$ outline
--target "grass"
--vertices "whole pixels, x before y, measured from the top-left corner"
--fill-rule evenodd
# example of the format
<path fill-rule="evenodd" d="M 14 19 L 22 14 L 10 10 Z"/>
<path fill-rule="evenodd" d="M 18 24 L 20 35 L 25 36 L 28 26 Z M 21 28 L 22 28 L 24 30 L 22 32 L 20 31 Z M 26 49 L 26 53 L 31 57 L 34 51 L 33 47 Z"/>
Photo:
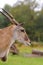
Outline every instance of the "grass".
<path fill-rule="evenodd" d="M 5 62 L 0 61 L 0 65 L 43 65 L 43 57 L 38 58 L 28 57 L 19 56 L 15 55 L 16 56 L 9 55 L 9 57 L 7 61 Z"/>
<path fill-rule="evenodd" d="M 20 52 L 19 55 L 15 55 L 9 54 L 8 59 L 6 62 L 2 62 L 0 59 L 0 65 L 43 65 L 43 57 L 27 57 L 23 56 L 23 53 L 31 53 L 31 52 L 33 48 L 31 47 L 21 46 L 23 47 L 20 47 L 18 48 Z M 39 46 L 40 47 L 36 47 L 37 49 L 43 49 L 43 48 Z M 34 48 L 35 48 L 35 47 L 34 47 Z"/>

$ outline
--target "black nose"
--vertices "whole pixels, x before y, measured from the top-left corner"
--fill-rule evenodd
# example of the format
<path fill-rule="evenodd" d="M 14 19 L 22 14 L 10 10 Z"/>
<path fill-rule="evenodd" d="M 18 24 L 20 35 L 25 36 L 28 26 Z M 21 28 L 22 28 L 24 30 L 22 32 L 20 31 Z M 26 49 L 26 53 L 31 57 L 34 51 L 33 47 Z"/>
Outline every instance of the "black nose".
<path fill-rule="evenodd" d="M 31 40 L 30 43 L 32 46 Z"/>
<path fill-rule="evenodd" d="M 31 41 L 30 42 L 31 44 Z"/>

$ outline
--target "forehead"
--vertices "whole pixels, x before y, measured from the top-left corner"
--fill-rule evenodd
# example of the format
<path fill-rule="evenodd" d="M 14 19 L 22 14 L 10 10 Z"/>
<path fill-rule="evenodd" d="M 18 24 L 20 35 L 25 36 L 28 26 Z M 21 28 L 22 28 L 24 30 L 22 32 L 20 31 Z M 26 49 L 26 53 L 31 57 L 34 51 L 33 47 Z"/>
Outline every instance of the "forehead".
<path fill-rule="evenodd" d="M 23 29 L 24 31 L 24 28 L 22 26 L 18 26 L 18 29 Z"/>

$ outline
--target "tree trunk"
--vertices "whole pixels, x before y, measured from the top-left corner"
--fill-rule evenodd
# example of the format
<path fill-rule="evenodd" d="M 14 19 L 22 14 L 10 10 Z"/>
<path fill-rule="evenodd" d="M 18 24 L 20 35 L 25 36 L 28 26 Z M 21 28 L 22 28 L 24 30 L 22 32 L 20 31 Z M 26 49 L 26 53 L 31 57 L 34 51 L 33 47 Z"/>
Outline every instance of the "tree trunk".
<path fill-rule="evenodd" d="M 43 56 L 43 51 L 35 49 L 33 51 L 32 49 L 32 54 L 34 54 L 38 55 Z"/>

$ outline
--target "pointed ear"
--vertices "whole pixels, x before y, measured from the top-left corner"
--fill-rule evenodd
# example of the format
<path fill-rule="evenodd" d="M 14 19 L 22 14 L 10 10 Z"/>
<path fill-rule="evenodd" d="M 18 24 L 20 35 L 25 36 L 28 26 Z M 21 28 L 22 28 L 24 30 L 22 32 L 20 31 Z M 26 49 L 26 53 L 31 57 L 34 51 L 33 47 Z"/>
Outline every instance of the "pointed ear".
<path fill-rule="evenodd" d="M 21 27 L 23 24 L 24 23 L 20 23 Z"/>
<path fill-rule="evenodd" d="M 23 26 L 24 23 L 21 23 L 17 26 Z"/>

